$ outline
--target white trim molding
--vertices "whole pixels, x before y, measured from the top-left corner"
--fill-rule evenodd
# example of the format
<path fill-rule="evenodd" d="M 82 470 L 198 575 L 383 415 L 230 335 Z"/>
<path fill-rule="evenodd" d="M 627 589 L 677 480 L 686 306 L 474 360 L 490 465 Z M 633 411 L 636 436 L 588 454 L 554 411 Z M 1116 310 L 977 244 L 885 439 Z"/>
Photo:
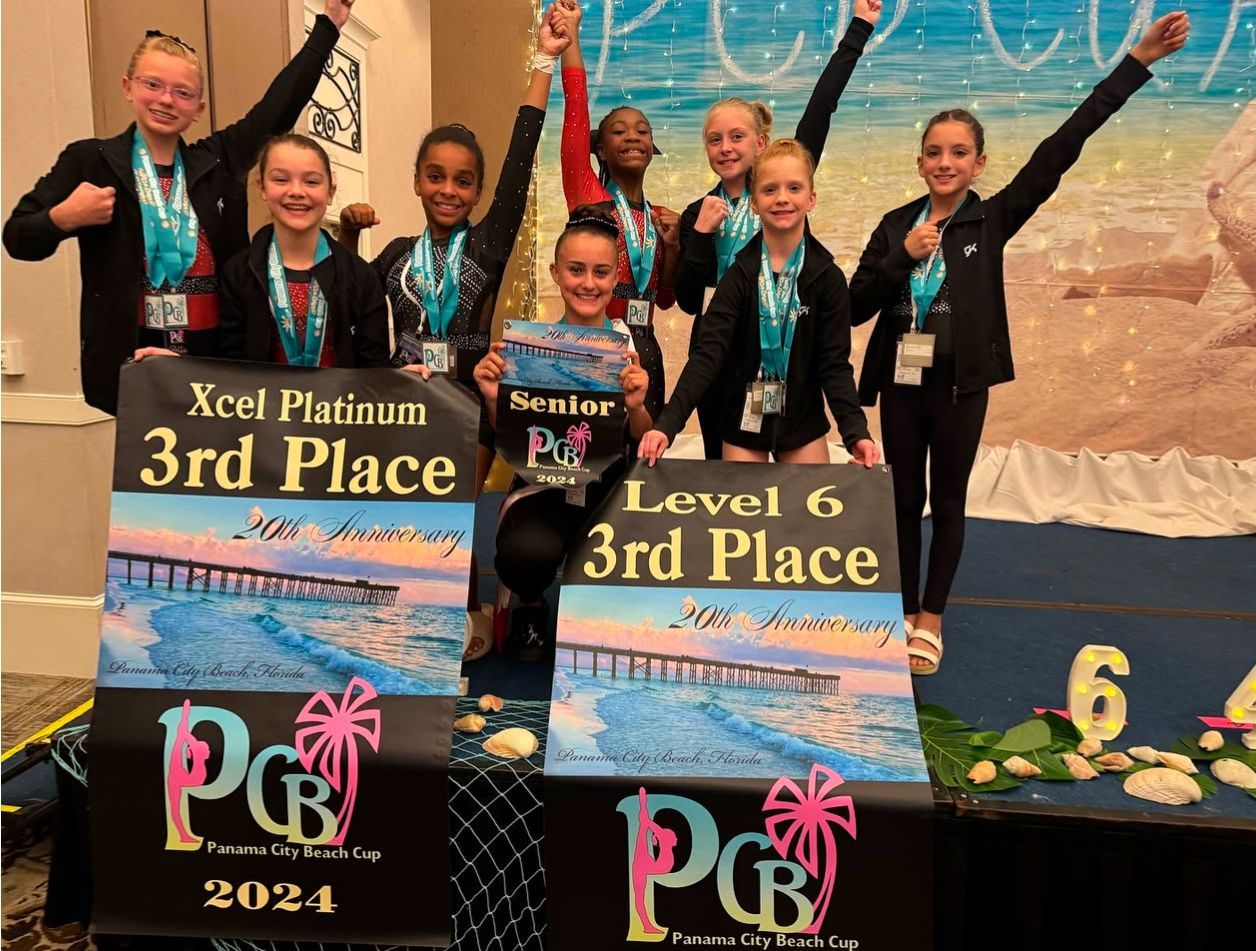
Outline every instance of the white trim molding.
<path fill-rule="evenodd" d="M 88 405 L 81 394 L 25 393 L 6 392 L 0 398 L 0 421 L 7 423 L 68 426 L 83 426 L 112 421 L 112 417 Z"/>
<path fill-rule="evenodd" d="M 100 627 L 104 596 L 73 596 L 0 591 L 0 624 L 4 631 L 1 667 L 4 671 L 95 678 L 100 638 Z"/>

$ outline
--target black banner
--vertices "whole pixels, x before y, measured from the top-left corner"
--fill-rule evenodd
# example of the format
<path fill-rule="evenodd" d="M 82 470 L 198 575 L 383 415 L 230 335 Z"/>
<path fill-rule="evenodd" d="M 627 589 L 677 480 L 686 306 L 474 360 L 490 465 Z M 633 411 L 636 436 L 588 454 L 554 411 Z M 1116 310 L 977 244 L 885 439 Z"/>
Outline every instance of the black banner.
<path fill-rule="evenodd" d="M 186 359 L 152 359 L 123 370 L 104 617 L 90 760 L 95 927 L 102 932 L 444 945 L 450 934 L 446 767 L 463 640 L 474 503 L 478 406 L 460 386 L 395 370 L 314 370 Z"/>
<path fill-rule="evenodd" d="M 502 355 L 508 365 L 499 385 L 497 407 L 497 449 L 527 484 L 579 488 L 598 480 L 604 470 L 623 453 L 626 413 L 619 375 L 625 365 L 629 337 L 613 330 L 510 320 L 504 324 Z"/>
<path fill-rule="evenodd" d="M 928 948 L 931 940 L 931 793 L 919 741 L 901 612 L 890 478 L 885 467 L 759 465 L 664 460 L 652 469 L 639 462 L 606 501 L 567 560 L 559 614 L 556 665 L 546 756 L 546 856 L 550 949 L 715 946 L 762 948 Z"/>

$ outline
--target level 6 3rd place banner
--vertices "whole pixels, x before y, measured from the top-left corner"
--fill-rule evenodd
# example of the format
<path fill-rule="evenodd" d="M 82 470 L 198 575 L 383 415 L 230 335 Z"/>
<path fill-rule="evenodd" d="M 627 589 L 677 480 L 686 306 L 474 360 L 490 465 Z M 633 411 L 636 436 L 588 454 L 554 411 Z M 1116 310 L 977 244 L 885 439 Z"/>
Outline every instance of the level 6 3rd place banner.
<path fill-rule="evenodd" d="M 497 420 L 497 449 L 527 484 L 581 488 L 594 481 L 623 452 L 626 411 L 620 376 L 628 359 L 629 336 L 610 329 L 510 320 L 504 323 L 502 356 L 507 365 L 498 389 Z"/>
<path fill-rule="evenodd" d="M 478 406 L 463 388 L 396 370 L 315 370 L 165 357 L 123 369 L 101 648 L 90 757 L 95 923 L 101 932 L 354 940 L 422 945 L 447 943 L 449 930 L 446 768 L 464 632 L 473 517 Z M 398 881 L 423 901 L 392 901 Z"/>
<path fill-rule="evenodd" d="M 559 611 L 557 649 L 546 761 L 546 841 L 550 944 L 553 949 L 705 946 L 892 949 L 929 947 L 930 792 L 915 715 L 901 608 L 890 476 L 885 467 L 757 465 L 663 460 L 653 469 L 639 462 L 603 504 L 567 561 Z M 904 916 L 898 883 L 907 881 L 925 901 Z"/>

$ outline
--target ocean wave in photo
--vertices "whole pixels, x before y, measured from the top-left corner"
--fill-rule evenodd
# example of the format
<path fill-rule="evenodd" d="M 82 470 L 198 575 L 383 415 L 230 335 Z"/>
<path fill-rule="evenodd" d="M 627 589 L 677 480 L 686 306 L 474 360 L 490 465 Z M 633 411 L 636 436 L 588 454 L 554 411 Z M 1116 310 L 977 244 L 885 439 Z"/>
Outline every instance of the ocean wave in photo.
<path fill-rule="evenodd" d="M 592 774 L 756 777 L 805 776 L 813 763 L 827 765 L 849 781 L 927 781 L 911 698 L 868 696 L 817 696 L 762 690 L 662 683 L 651 685 L 560 671 L 556 676 L 546 771 L 569 775 Z"/>
<path fill-rule="evenodd" d="M 619 392 L 622 388 L 618 380 L 624 364 L 618 361 L 605 361 L 589 362 L 557 359 L 552 356 L 543 356 L 506 352 L 507 366 L 503 381 L 514 386 L 533 386 L 554 389 L 565 389 L 607 392 Z"/>
<path fill-rule="evenodd" d="M 174 590 L 122 584 L 110 580 L 110 600 L 119 606 L 105 612 L 102 628 L 102 652 L 99 676 L 102 685 L 152 688 L 284 691 L 342 691 L 353 676 L 362 677 L 383 694 L 454 695 L 457 691 L 466 618 L 463 609 L 407 605 L 371 606 Z"/>

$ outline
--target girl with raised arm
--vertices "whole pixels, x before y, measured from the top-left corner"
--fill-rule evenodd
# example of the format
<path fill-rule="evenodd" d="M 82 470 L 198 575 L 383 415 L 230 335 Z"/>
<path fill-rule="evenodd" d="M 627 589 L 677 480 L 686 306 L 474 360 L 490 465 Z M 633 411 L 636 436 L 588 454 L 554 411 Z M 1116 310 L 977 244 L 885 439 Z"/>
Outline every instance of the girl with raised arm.
<path fill-rule="evenodd" d="M 679 259 L 674 290 L 680 309 L 694 316 L 688 351 L 693 352 L 699 338 L 702 312 L 710 302 L 711 295 L 737 254 L 760 228 L 759 220 L 750 207 L 748 177 L 755 159 L 767 146 L 772 123 L 772 113 L 764 103 L 731 96 L 710 106 L 703 126 L 703 141 L 711 169 L 720 179 L 709 193 L 690 204 L 680 216 Z M 881 0 L 857 0 L 849 28 L 816 84 L 795 132 L 795 139 L 808 149 L 817 167 L 829 133 L 831 118 L 883 8 Z M 719 394 L 709 391 L 697 407 L 707 459 L 722 458 Z"/>
<path fill-rule="evenodd" d="M 874 405 L 880 395 L 882 434 L 893 475 L 903 599 L 912 672 L 920 676 L 935 673 L 942 655 L 941 621 L 962 550 L 968 479 L 980 441 L 990 387 L 1014 379 L 1003 275 L 1003 248 L 1057 188 L 1064 173 L 1076 162 L 1086 141 L 1151 77 L 1149 65 L 1183 47 L 1189 30 L 1187 14 L 1178 11 L 1159 18 L 1126 57 L 1056 131 L 1044 141 L 1006 187 L 985 200 L 970 187 L 987 166 L 984 129 L 965 109 L 947 110 L 928 120 L 916 165 L 929 193 L 886 214 L 872 235 L 850 285 L 855 326 L 880 315 L 870 339 L 860 377 L 859 394 L 863 405 Z M 921 519 L 926 498 L 926 461 L 933 528 L 923 600 L 920 593 Z"/>
<path fill-rule="evenodd" d="M 181 39 L 151 29 L 133 55 L 121 85 L 136 121 L 114 139 L 86 139 L 67 146 L 51 169 L 18 203 L 4 227 L 3 242 L 10 255 L 21 260 L 41 260 L 52 255 L 62 241 L 73 236 L 79 241 L 81 282 L 80 339 L 83 392 L 88 403 L 108 413 L 116 412 L 119 366 L 139 348 L 152 347 L 178 353 L 213 356 L 218 350 L 220 268 L 248 244 L 245 178 L 266 138 L 291 128 L 317 86 L 325 59 L 331 54 L 355 0 L 327 0 L 304 46 L 276 77 L 260 101 L 239 121 L 188 145 L 181 136 L 205 110 L 204 74 L 197 52 Z"/>
<path fill-rule="evenodd" d="M 662 408 L 665 387 L 662 352 L 654 332 L 655 306 L 667 309 L 674 304 L 674 278 L 679 246 L 679 219 L 674 211 L 647 202 L 643 186 L 646 172 L 656 152 L 651 124 L 642 112 L 625 104 L 615 107 L 601 119 L 595 134 L 591 134 L 586 73 L 577 35 L 582 12 L 577 0 L 558 0 L 558 13 L 566 18 L 572 42 L 563 56 L 564 119 L 561 150 L 561 173 L 568 210 L 587 204 L 601 205 L 614 219 L 619 229 L 617 278 L 607 314 L 628 324 L 642 365 L 651 380 L 646 406 L 653 416 Z M 595 175 L 590 164 L 590 153 L 598 160 L 599 172 Z"/>
<path fill-rule="evenodd" d="M 796 140 L 784 139 L 772 143 L 754 162 L 751 180 L 751 208 L 761 217 L 762 229 L 737 255 L 719 285 L 704 318 L 698 342 L 655 429 L 643 436 L 638 452 L 653 465 L 683 427 L 693 409 L 709 390 L 718 394 L 723 459 L 730 461 L 828 463 L 828 420 L 823 409 L 826 399 L 853 460 L 870 467 L 879 458 L 856 394 L 850 356 L 849 303 L 845 279 L 829 253 L 807 229 L 807 216 L 816 203 L 811 152 Z"/>
<path fill-rule="evenodd" d="M 476 393 L 472 372 L 488 349 L 496 298 L 525 213 L 534 158 L 541 133 L 555 64 L 569 44 L 566 20 L 556 17 L 553 5 L 542 18 L 530 79 L 518 112 L 491 205 L 481 220 L 471 225 L 469 218 L 483 195 L 485 159 L 473 132 L 458 123 L 434 128 L 421 140 L 415 164 L 414 189 L 421 203 L 427 225 L 421 235 L 396 238 L 370 263 L 391 307 L 396 344 L 391 358 L 395 366 L 429 363 L 429 370 L 450 374 Z M 374 207 L 358 203 L 342 209 L 340 241 L 356 252 L 360 232 L 379 223 Z M 482 484 L 492 461 L 492 430 L 482 421 L 476 484 Z"/>

